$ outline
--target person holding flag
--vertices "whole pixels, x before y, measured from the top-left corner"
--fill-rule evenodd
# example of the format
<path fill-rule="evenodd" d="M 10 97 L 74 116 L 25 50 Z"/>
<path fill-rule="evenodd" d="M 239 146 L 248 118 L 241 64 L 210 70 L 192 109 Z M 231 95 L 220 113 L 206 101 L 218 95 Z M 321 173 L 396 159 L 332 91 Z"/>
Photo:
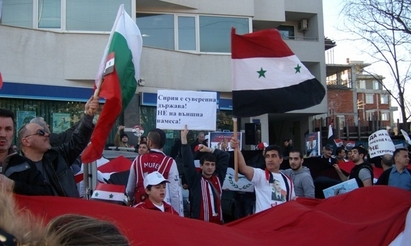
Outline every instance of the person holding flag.
<path fill-rule="evenodd" d="M 28 176 L 31 167 L 40 170 L 45 183 L 51 186 L 52 194 L 56 196 L 79 197 L 79 195 L 73 173 L 70 167 L 88 144 L 93 127 L 93 119 L 99 107 L 98 98 L 92 96 L 86 104 L 85 107 L 84 115 L 78 127 L 72 134 L 70 141 L 56 147 L 51 147 L 49 139 L 49 134 L 44 127 L 36 123 L 29 123 L 21 127 L 18 133 L 22 154 L 21 158 L 15 158 L 11 159 L 5 171 L 6 176 L 12 179 L 17 183 L 26 183 L 30 188 L 33 184 L 31 182 L 32 177 Z M 46 195 L 37 193 L 32 195 Z"/>
<path fill-rule="evenodd" d="M 130 101 L 135 94 L 140 74 L 140 61 L 142 46 L 142 38 L 140 30 L 133 19 L 126 12 L 122 3 L 119 8 L 117 16 L 110 34 L 109 40 L 104 52 L 95 81 L 95 95 L 107 99 L 101 112 L 93 134 L 91 137 L 91 142 L 82 154 L 82 163 L 90 163 L 102 157 L 103 150 L 108 136 L 115 123 L 116 119 L 127 106 Z"/>
<path fill-rule="evenodd" d="M 291 178 L 280 171 L 280 166 L 283 160 L 283 152 L 280 146 L 275 145 L 271 145 L 265 148 L 264 153 L 266 169 L 264 170 L 247 166 L 244 157 L 239 148 L 238 140 L 234 139 L 231 139 L 231 145 L 238 157 L 238 167 L 240 172 L 250 181 L 254 184 L 256 195 L 256 213 L 263 211 L 270 208 L 292 200 L 297 198 L 295 194 L 294 184 Z M 284 196 L 280 201 L 277 197 L 277 190 L 280 190 L 280 194 Z"/>

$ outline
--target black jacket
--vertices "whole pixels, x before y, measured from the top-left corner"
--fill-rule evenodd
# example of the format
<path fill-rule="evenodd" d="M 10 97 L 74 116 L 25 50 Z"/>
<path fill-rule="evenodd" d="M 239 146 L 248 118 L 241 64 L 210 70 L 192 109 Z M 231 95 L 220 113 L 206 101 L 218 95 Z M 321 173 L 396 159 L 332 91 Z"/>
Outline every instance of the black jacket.
<path fill-rule="evenodd" d="M 3 162 L 4 167 L 3 174 L 7 177 L 15 181 L 14 192 L 18 194 L 27 195 L 53 195 L 52 188 L 50 183 L 46 182 L 42 174 L 32 162 L 28 162 L 27 159 L 21 156 L 16 152 L 14 152 L 7 156 Z M 10 165 L 9 163 L 14 163 Z"/>
<path fill-rule="evenodd" d="M 190 193 L 191 201 L 191 218 L 200 218 L 200 211 L 202 195 L 201 188 L 201 181 L 202 173 L 197 172 L 196 168 L 194 164 L 194 158 L 191 149 L 189 145 L 182 145 L 181 152 L 183 161 L 184 169 L 184 174 L 188 184 Z M 215 149 L 213 155 L 215 155 L 217 160 L 216 163 L 216 169 L 214 173 L 219 179 L 222 186 L 225 178 L 230 156 L 228 153 L 217 149 Z"/>
<path fill-rule="evenodd" d="M 69 168 L 72 164 L 81 153 L 87 145 L 90 139 L 93 129 L 92 116 L 84 115 L 77 129 L 73 132 L 71 140 L 57 147 L 52 147 L 51 149 L 44 153 L 42 162 L 44 170 L 44 175 L 46 175 L 47 179 L 50 183 L 53 190 L 53 195 L 72 197 L 79 197 L 79 195 L 72 170 Z M 35 164 L 29 159 L 25 158 L 30 165 L 35 167 Z M 19 163 L 14 162 L 10 162 L 8 169 Z M 17 179 L 13 179 L 17 182 L 27 182 L 27 180 Z M 32 185 L 31 183 L 26 185 Z"/>
<path fill-rule="evenodd" d="M 382 173 L 378 179 L 378 182 L 377 180 L 376 185 L 388 185 L 389 179 L 392 169 L 392 167 L 389 168 Z"/>
<path fill-rule="evenodd" d="M 373 170 L 372 166 L 367 163 L 363 163 L 361 164 L 355 165 L 352 169 L 349 176 L 350 179 L 355 178 L 358 185 L 358 187 L 364 187 L 363 181 L 359 178 L 359 174 L 362 168 L 363 169 L 367 169 L 370 171 L 371 177 L 371 182 L 373 182 L 374 177 Z"/>
<path fill-rule="evenodd" d="M 78 127 L 81 121 L 78 121 L 78 122 L 68 129 L 63 132 L 59 133 L 50 133 L 49 137 L 50 145 L 53 147 L 57 147 L 64 143 L 68 142 L 70 140 L 73 133 Z"/>

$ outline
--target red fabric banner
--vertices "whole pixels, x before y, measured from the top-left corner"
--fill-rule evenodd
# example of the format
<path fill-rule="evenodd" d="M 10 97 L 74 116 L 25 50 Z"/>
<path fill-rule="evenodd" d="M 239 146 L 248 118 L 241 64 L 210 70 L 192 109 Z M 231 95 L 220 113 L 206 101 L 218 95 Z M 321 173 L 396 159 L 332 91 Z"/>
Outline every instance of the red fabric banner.
<path fill-rule="evenodd" d="M 411 206 L 411 199 L 410 192 L 396 188 L 385 186 L 375 186 L 356 189 L 351 192 L 323 200 L 302 198 L 275 207 L 265 211 L 222 226 L 214 224 L 150 210 L 138 209 L 97 201 L 60 197 L 22 196 L 16 196 L 20 207 L 29 209 L 36 215 L 42 217 L 47 221 L 61 214 L 73 213 L 86 215 L 110 221 L 116 224 L 129 239 L 133 245 L 277 245 L 387 245 L 395 239 L 399 233 L 404 230 L 406 216 Z"/>

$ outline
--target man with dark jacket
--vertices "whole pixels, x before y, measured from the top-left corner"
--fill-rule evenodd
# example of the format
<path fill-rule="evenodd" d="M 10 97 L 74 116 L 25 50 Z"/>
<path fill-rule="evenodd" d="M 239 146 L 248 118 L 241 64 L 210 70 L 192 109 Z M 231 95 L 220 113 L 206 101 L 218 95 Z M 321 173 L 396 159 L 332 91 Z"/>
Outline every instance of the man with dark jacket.
<path fill-rule="evenodd" d="M 52 195 L 50 185 L 46 184 L 41 174 L 35 167 L 24 161 L 23 157 L 19 156 L 17 152 L 11 148 L 12 141 L 15 131 L 15 120 L 14 113 L 6 109 L 0 109 L 0 188 L 10 192 L 14 192 L 20 194 L 24 194 L 33 195 L 37 194 L 46 195 Z M 14 174 L 14 178 L 19 177 L 17 181 L 13 180 L 8 173 L 8 163 L 12 160 L 23 163 L 20 167 L 24 171 Z M 24 180 L 24 182 L 20 182 L 20 180 Z"/>
<path fill-rule="evenodd" d="M 73 133 L 70 141 L 63 144 L 57 147 L 51 147 L 49 139 L 49 134 L 44 127 L 36 123 L 30 123 L 22 127 L 18 134 L 24 159 L 20 160 L 10 160 L 6 171 L 11 178 L 17 182 L 29 181 L 22 179 L 23 174 L 17 175 L 18 172 L 22 172 L 21 165 L 25 164 L 22 160 L 37 168 L 41 173 L 46 183 L 51 185 L 53 195 L 60 196 L 77 197 L 79 196 L 75 182 L 73 173 L 69 167 L 81 153 L 88 144 L 93 129 L 93 125 L 92 121 L 94 116 L 98 109 L 98 98 L 91 97 L 85 106 L 85 113 L 78 127 Z"/>
<path fill-rule="evenodd" d="M 371 165 L 367 162 L 364 161 L 364 157 L 367 156 L 367 150 L 362 147 L 358 146 L 352 148 L 352 155 L 351 160 L 353 161 L 355 165 L 352 169 L 348 177 L 344 174 L 342 172 L 337 163 L 333 165 L 335 169 L 339 175 L 342 181 L 345 181 L 349 179 L 355 178 L 358 185 L 358 187 L 362 187 L 371 186 L 373 185 L 373 169 Z"/>
<path fill-rule="evenodd" d="M 185 129 L 181 131 L 181 140 L 182 144 L 181 151 L 184 169 L 184 173 L 190 192 L 191 200 L 191 217 L 196 219 L 219 224 L 223 223 L 222 209 L 221 205 L 222 185 L 224 181 L 229 161 L 229 153 L 216 149 L 208 148 L 207 146 L 200 144 L 198 150 L 199 152 L 208 153 L 201 156 L 200 163 L 201 172 L 198 172 L 195 167 L 193 154 L 190 147 L 187 142 L 187 138 L 188 130 L 186 125 Z"/>

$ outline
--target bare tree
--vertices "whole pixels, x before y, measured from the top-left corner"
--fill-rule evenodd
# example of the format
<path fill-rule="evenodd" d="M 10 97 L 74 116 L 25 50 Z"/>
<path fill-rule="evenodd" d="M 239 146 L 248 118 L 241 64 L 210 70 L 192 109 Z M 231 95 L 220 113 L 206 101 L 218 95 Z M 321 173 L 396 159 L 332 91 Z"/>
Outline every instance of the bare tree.
<path fill-rule="evenodd" d="M 352 41 L 361 41 L 367 45 L 361 50 L 370 56 L 378 62 L 385 63 L 393 78 L 394 86 L 392 91 L 390 88 L 390 81 L 383 81 L 380 77 L 376 76 L 376 80 L 388 91 L 394 100 L 398 103 L 401 112 L 403 123 L 407 122 L 411 114 L 405 96 L 405 88 L 410 78 L 410 72 L 411 24 L 411 0 L 345 0 L 341 15 L 343 19 L 344 30 L 352 34 Z"/>

